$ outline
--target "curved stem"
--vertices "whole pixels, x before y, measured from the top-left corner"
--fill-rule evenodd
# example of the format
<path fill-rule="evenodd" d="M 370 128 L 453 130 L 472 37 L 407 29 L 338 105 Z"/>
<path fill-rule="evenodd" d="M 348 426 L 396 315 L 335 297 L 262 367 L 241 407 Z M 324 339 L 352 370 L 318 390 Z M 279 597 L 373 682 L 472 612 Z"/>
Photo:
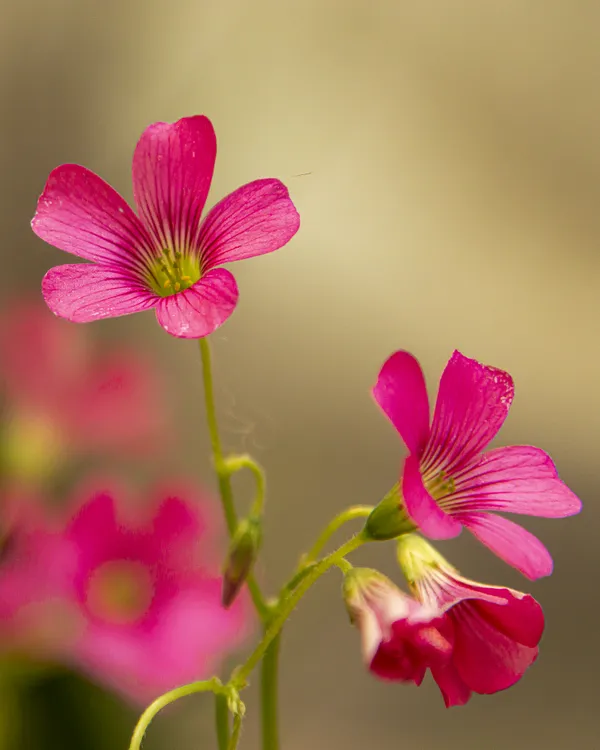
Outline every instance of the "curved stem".
<path fill-rule="evenodd" d="M 298 585 L 279 605 L 266 629 L 264 637 L 241 668 L 237 669 L 229 684 L 241 687 L 245 685 L 248 677 L 263 657 L 271 643 L 278 635 L 285 622 L 302 597 L 321 575 L 345 556 L 370 539 L 361 531 L 336 550 L 318 562 L 302 580 Z"/>
<path fill-rule="evenodd" d="M 302 568 L 314 562 L 318 557 L 321 551 L 334 533 L 343 525 L 348 522 L 358 518 L 368 517 L 373 510 L 373 506 L 352 506 L 343 511 L 333 518 L 323 530 L 308 553 L 304 557 L 301 564 Z"/>
<path fill-rule="evenodd" d="M 266 492 L 266 480 L 264 472 L 261 466 L 253 459 L 249 455 L 236 455 L 227 457 L 224 461 L 225 466 L 230 475 L 231 475 L 245 468 L 251 471 L 255 478 L 256 490 L 254 499 L 251 507 L 250 514 L 257 517 L 261 516 L 263 511 Z"/>
<path fill-rule="evenodd" d="M 215 715 L 216 727 L 218 746 L 218 750 L 228 750 L 229 741 L 230 739 L 229 716 L 229 712 L 227 702 L 227 697 L 223 694 L 215 694 Z"/>
<path fill-rule="evenodd" d="M 212 692 L 219 693 L 223 691 L 223 687 L 220 682 L 216 678 L 212 678 L 211 680 L 196 682 L 174 689 L 157 698 L 142 714 L 136 726 L 130 743 L 129 750 L 140 750 L 141 744 L 148 727 L 156 715 L 166 706 L 182 697 L 196 693 L 213 691 Z"/>
<path fill-rule="evenodd" d="M 216 414 L 210 348 L 208 342 L 205 338 L 200 338 L 199 342 L 203 371 L 204 391 L 206 414 L 219 490 L 228 531 L 230 538 L 234 534 L 238 524 L 231 483 L 230 474 L 223 456 Z M 254 606 L 263 623 L 269 615 L 269 609 L 265 602 L 259 587 L 253 575 L 249 575 L 247 582 L 248 587 Z"/>
<path fill-rule="evenodd" d="M 261 679 L 261 708 L 262 746 L 263 750 L 279 750 L 278 711 L 278 668 L 281 637 L 280 631 L 271 642 L 266 651 L 262 660 Z"/>

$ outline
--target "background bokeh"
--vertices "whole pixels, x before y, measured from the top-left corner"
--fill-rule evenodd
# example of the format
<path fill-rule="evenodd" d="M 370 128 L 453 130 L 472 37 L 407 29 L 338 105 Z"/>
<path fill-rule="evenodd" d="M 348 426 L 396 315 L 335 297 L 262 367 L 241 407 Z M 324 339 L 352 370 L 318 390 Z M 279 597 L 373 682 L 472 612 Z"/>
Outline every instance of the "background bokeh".
<path fill-rule="evenodd" d="M 236 266 L 241 301 L 234 316 L 214 337 L 220 415 L 228 448 L 251 451 L 268 469 L 269 503 L 261 576 L 273 592 L 328 518 L 349 503 L 375 503 L 397 478 L 399 441 L 368 395 L 381 362 L 395 348 L 407 348 L 419 356 L 433 391 L 442 367 L 453 349 L 512 372 L 517 396 L 499 443 L 533 443 L 551 452 L 565 481 L 585 500 L 583 516 L 563 521 L 531 519 L 526 526 L 546 541 L 556 561 L 553 578 L 531 585 L 465 536 L 444 545 L 444 552 L 470 577 L 532 590 L 546 610 L 547 628 L 539 661 L 516 688 L 490 698 L 475 696 L 465 708 L 446 711 L 431 680 L 418 689 L 377 683 L 361 667 L 357 634 L 348 625 L 335 572 L 315 588 L 289 623 L 282 656 L 282 730 L 285 749 L 365 747 L 561 749 L 599 747 L 596 676 L 600 665 L 598 642 L 598 583 L 600 376 L 600 5 L 592 0 L 415 3 L 402 0 L 273 0 L 175 1 L 3 0 L 0 27 L 0 224 L 2 231 L 0 288 L 3 297 L 37 291 L 45 269 L 68 259 L 33 236 L 28 225 L 48 172 L 62 162 L 79 162 L 99 173 L 130 199 L 130 155 L 145 125 L 201 112 L 214 120 L 220 151 L 209 204 L 246 181 L 267 175 L 285 181 L 302 216 L 301 231 L 285 250 Z M 26 691 L 31 743 L 19 747 L 125 748 L 136 712 L 97 688 L 60 674 Z M 97 337 L 142 343 L 165 370 L 183 447 L 172 468 L 211 482 L 196 345 L 165 336 L 150 313 L 92 325 Z M 145 747 L 212 747 L 212 708 L 196 697 L 156 720 Z M 357 558 L 395 575 L 393 545 L 377 545 L 363 550 Z M 244 747 L 257 747 L 256 697 L 250 691 Z M 12 710 L 7 694 L 3 717 Z"/>

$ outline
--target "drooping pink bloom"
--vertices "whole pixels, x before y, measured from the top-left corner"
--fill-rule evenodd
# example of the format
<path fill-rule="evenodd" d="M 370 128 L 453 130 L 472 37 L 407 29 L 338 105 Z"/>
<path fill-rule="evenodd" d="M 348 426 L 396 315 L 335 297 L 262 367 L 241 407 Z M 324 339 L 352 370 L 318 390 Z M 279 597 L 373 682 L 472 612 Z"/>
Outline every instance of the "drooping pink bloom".
<path fill-rule="evenodd" d="M 414 535 L 406 535 L 399 540 L 399 560 L 417 597 L 423 606 L 444 613 L 444 624 L 438 627 L 452 645 L 450 660 L 431 665 L 431 672 L 441 691 L 447 706 L 461 705 L 467 702 L 472 692 L 490 694 L 506 689 L 518 682 L 538 656 L 538 647 L 544 628 L 544 618 L 542 608 L 532 596 L 507 588 L 480 584 L 464 578 L 438 553 L 422 539 Z"/>
<path fill-rule="evenodd" d="M 41 289 L 52 312 L 77 323 L 124 315 L 154 308 L 159 324 L 172 335 L 185 338 L 201 338 L 213 332 L 231 315 L 237 303 L 238 291 L 234 276 L 221 265 L 274 251 L 287 243 L 299 228 L 299 217 L 284 185 L 276 179 L 260 179 L 240 187 L 213 207 L 201 222 L 201 215 L 210 189 L 216 154 L 216 138 L 211 122 L 202 115 L 182 119 L 173 124 L 159 122 L 149 126 L 139 140 L 133 158 L 133 192 L 137 215 L 114 189 L 85 167 L 67 164 L 51 172 L 31 225 L 35 233 L 49 244 L 93 263 L 58 266 L 47 272 Z"/>
<path fill-rule="evenodd" d="M 470 359 L 455 350 L 442 375 L 433 418 L 430 425 L 429 406 L 423 373 L 416 359 L 409 352 L 397 351 L 383 365 L 373 392 L 376 401 L 397 430 L 409 451 L 402 470 L 401 490 L 406 510 L 412 520 L 426 536 L 435 539 L 455 537 L 464 525 L 497 555 L 531 579 L 551 574 L 553 560 L 539 540 L 520 526 L 496 514 L 496 511 L 557 518 L 579 513 L 581 502 L 560 479 L 551 458 L 540 449 L 529 446 L 515 446 L 483 451 L 499 430 L 507 416 L 514 394 L 513 380 L 508 373 Z"/>
<path fill-rule="evenodd" d="M 14 529 L 14 543 L 4 564 L 0 565 L 0 599 L 8 591 L 12 605 L 0 612 L 0 631 L 10 632 L 11 623 L 18 622 L 22 631 L 31 633 L 25 641 L 31 649 L 85 670 L 89 675 L 128 697 L 144 702 L 180 684 L 210 676 L 224 655 L 238 645 L 247 632 L 249 611 L 243 598 L 227 611 L 220 605 L 221 581 L 210 535 L 211 520 L 206 504 L 189 501 L 182 492 L 163 493 L 160 501 L 142 505 L 117 504 L 114 494 L 104 491 L 93 494 L 59 531 L 50 525 Z M 36 626 L 35 621 L 47 623 L 51 616 L 60 618 L 62 638 Z M 35 558 L 26 553 L 36 545 Z M 36 639 L 43 644 L 41 649 L 36 649 Z"/>
<path fill-rule="evenodd" d="M 112 347 L 104 353 L 99 353 L 82 329 L 54 317 L 41 302 L 20 301 L 4 308 L 0 316 L 0 355 L 2 375 L 1 387 L 7 422 L 1 439 L 6 471 L 30 478 L 42 478 L 67 456 L 106 452 L 113 454 L 145 454 L 165 445 L 168 436 L 166 408 L 156 367 L 139 352 Z"/>
<path fill-rule="evenodd" d="M 388 579 L 377 571 L 369 569 L 354 568 L 346 574 L 344 584 L 344 596 L 351 620 L 358 628 L 361 636 L 363 659 L 371 672 L 382 679 L 414 683 L 420 685 L 428 668 L 443 669 L 451 657 L 452 645 L 442 633 L 447 627 L 442 614 L 437 608 L 424 605 L 401 591 Z"/>

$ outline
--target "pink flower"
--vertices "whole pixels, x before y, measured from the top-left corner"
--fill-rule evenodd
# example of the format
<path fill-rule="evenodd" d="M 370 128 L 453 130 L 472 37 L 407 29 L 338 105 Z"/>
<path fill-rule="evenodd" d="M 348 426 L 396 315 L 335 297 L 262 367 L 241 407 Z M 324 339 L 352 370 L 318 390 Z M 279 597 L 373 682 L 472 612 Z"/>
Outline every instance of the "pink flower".
<path fill-rule="evenodd" d="M 14 475 L 30 478 L 42 478 L 67 456 L 98 452 L 145 454 L 163 445 L 168 438 L 166 411 L 156 368 L 137 352 L 114 348 L 103 354 L 97 352 L 81 329 L 53 317 L 41 303 L 19 302 L 4 309 L 0 317 L 0 356 L 2 361 L 3 393 L 7 406 L 8 422 L 1 437 L 5 469 Z"/>
<path fill-rule="evenodd" d="M 30 645 L 41 640 L 44 649 L 58 659 L 82 668 L 95 678 L 132 699 L 144 702 L 179 684 L 208 677 L 225 654 L 239 644 L 247 632 L 248 608 L 244 599 L 227 611 L 220 605 L 221 581 L 210 538 L 211 524 L 204 505 L 185 499 L 182 492 L 171 493 L 148 505 L 117 504 L 112 493 L 98 491 L 85 502 L 70 521 L 58 531 L 49 524 L 15 529 L 13 551 L 0 571 L 0 597 L 10 591 L 12 606 L 3 608 L 4 631 L 11 622 L 19 622 L 22 629 L 35 631 L 27 640 Z M 36 633 L 35 620 L 49 624 L 59 612 L 62 638 Z M 36 545 L 36 558 L 26 552 Z"/>
<path fill-rule="evenodd" d="M 344 582 L 344 596 L 352 622 L 357 626 L 361 634 L 363 658 L 370 672 L 383 679 L 414 683 L 420 686 L 428 667 L 443 669 L 451 656 L 452 647 L 440 628 L 447 628 L 442 613 L 435 607 L 426 606 L 401 591 L 387 578 L 375 570 L 358 568 L 353 568 L 346 574 Z"/>
<path fill-rule="evenodd" d="M 213 332 L 231 315 L 237 303 L 238 291 L 234 276 L 220 265 L 274 251 L 289 241 L 299 228 L 299 217 L 284 185 L 276 179 L 262 179 L 246 184 L 222 200 L 200 221 L 212 178 L 216 153 L 216 138 L 211 122 L 202 115 L 182 119 L 173 124 L 156 123 L 146 128 L 136 147 L 133 160 L 133 193 L 138 216 L 115 190 L 92 172 L 78 165 L 62 165 L 51 172 L 31 225 L 35 233 L 50 244 L 93 263 L 53 267 L 45 276 L 42 289 L 45 300 L 54 313 L 75 322 L 86 322 L 155 308 L 158 321 L 171 335 L 186 338 L 201 338 Z"/>
<path fill-rule="evenodd" d="M 461 705 L 467 702 L 472 692 L 490 694 L 506 689 L 516 683 L 538 656 L 538 646 L 544 627 L 543 609 L 532 596 L 507 588 L 484 585 L 465 579 L 423 540 L 413 535 L 407 535 L 399 539 L 399 560 L 419 601 L 426 607 L 444 613 L 444 623 L 440 630 L 452 645 L 451 658 L 444 662 L 431 665 L 431 672 L 441 691 L 447 706 Z"/>
<path fill-rule="evenodd" d="M 444 370 L 440 383 L 433 419 L 430 425 L 428 400 L 423 373 L 416 359 L 409 352 L 399 351 L 392 355 L 383 366 L 373 390 L 375 399 L 399 433 L 410 453 L 405 461 L 401 481 L 402 496 L 409 516 L 425 535 L 434 539 L 454 538 L 464 525 L 497 555 L 531 579 L 551 574 L 553 560 L 539 540 L 520 526 L 493 513 L 497 511 L 558 518 L 576 514 L 581 508 L 581 502 L 559 478 L 552 460 L 540 449 L 528 446 L 503 447 L 482 453 L 504 423 L 513 398 L 514 390 L 512 378 L 504 371 L 484 365 L 455 351 Z"/>

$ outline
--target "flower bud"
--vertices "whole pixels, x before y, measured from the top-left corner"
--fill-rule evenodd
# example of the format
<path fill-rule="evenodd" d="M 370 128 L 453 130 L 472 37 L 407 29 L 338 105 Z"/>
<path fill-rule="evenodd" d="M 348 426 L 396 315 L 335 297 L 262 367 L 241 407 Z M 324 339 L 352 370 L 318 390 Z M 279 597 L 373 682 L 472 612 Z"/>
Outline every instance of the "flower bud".
<path fill-rule="evenodd" d="M 367 519 L 365 528 L 371 539 L 384 541 L 392 539 L 415 530 L 415 525 L 409 517 L 404 506 L 399 486 L 397 483 L 373 510 Z"/>
<path fill-rule="evenodd" d="M 262 540 L 262 524 L 260 518 L 252 516 L 239 523 L 230 545 L 223 572 L 222 597 L 222 603 L 225 608 L 229 608 L 236 598 L 242 586 L 246 580 L 256 559 Z"/>

